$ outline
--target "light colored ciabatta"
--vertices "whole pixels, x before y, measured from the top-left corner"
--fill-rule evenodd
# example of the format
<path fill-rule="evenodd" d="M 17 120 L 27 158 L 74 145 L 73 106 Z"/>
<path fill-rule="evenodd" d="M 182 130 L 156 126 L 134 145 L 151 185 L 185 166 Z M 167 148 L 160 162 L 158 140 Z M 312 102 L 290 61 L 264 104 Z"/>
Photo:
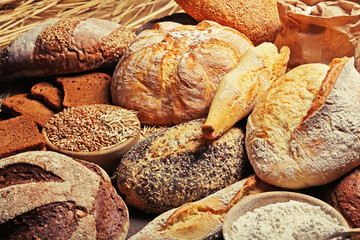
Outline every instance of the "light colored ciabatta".
<path fill-rule="evenodd" d="M 272 84 L 266 93 L 259 100 L 249 117 L 246 128 L 246 147 L 249 159 L 257 175 L 264 181 L 276 186 L 293 189 L 297 189 L 329 183 L 338 178 L 360 164 L 360 87 L 360 74 L 355 70 L 353 58 L 333 59 L 329 67 L 323 64 L 312 64 L 302 65 L 288 72 Z"/>
<path fill-rule="evenodd" d="M 124 54 L 116 68 L 112 79 L 111 92 L 113 104 L 139 112 L 139 121 L 151 125 L 169 125 L 181 123 L 206 116 L 215 92 L 222 77 L 228 72 L 233 69 L 247 49 L 254 46 L 249 39 L 237 31 L 210 21 L 204 21 L 195 26 L 168 22 L 155 23 L 152 30 L 142 31 Z"/>
<path fill-rule="evenodd" d="M 264 192 L 276 190 L 273 186 L 267 184 L 258 179 L 255 175 L 252 175 L 204 198 L 198 201 L 185 204 L 179 207 L 166 212 L 157 217 L 147 225 L 139 232 L 130 238 L 132 240 L 138 240 L 157 239 L 170 240 L 187 239 L 192 240 L 219 239 L 222 235 L 222 224 L 225 216 L 230 209 L 236 204 L 248 196 Z"/>
<path fill-rule="evenodd" d="M 78 160 L 50 151 L 31 151 L 0 159 L 0 231 L 2 239 L 85 239 L 125 239 L 129 226 L 129 220 L 128 209 L 112 185 L 109 176 L 98 166 L 87 162 Z"/>
<path fill-rule="evenodd" d="M 168 128 L 141 141 L 131 148 L 123 157 L 114 176 L 120 193 L 124 195 L 125 203 L 146 212 L 161 213 L 189 202 L 196 201 L 232 184 L 248 175 L 251 169 L 246 156 L 244 146 L 244 132 L 239 128 L 233 127 L 219 138 L 215 140 L 204 139 L 201 132 L 201 127 L 206 119 L 197 119 Z"/>
<path fill-rule="evenodd" d="M 277 34 L 281 27 L 281 24 L 278 12 L 276 0 L 254 0 L 250 1 L 242 0 L 175 0 L 187 13 L 198 21 L 209 20 L 215 21 L 222 25 L 231 27 L 243 33 L 256 45 L 257 45 L 263 42 L 273 42 L 275 39 Z"/>
<path fill-rule="evenodd" d="M 275 45 L 271 43 L 263 43 L 258 46 L 250 49 L 244 54 L 235 68 L 224 76 L 220 83 L 210 107 L 206 121 L 202 128 L 203 135 L 207 138 L 214 139 L 222 134 L 240 120 L 249 114 L 257 101 L 258 95 L 267 90 L 273 81 L 285 73 L 290 51 L 288 47 L 283 47 L 279 53 Z"/>
<path fill-rule="evenodd" d="M 10 81 L 18 78 L 52 76 L 62 74 L 82 72 L 103 67 L 115 67 L 122 54 L 124 49 L 132 42 L 135 37 L 133 32 L 118 24 L 112 21 L 93 18 L 84 18 L 73 18 L 53 19 L 40 24 L 21 35 L 0 52 L 0 81 Z"/>

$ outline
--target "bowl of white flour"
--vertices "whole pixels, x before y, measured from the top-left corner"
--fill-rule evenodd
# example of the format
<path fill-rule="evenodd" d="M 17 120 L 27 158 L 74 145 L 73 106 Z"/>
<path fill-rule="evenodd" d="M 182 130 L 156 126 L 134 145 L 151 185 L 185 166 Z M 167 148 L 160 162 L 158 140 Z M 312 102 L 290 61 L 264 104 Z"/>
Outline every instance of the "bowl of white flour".
<path fill-rule="evenodd" d="M 264 240 L 268 239 L 285 240 L 302 240 L 325 239 L 335 233 L 349 229 L 347 222 L 338 211 L 328 204 L 316 198 L 303 194 L 293 192 L 281 191 L 274 191 L 253 195 L 246 198 L 241 201 L 232 208 L 225 217 L 223 227 L 224 240 L 245 240 L 249 239 L 254 240 L 259 239 Z"/>

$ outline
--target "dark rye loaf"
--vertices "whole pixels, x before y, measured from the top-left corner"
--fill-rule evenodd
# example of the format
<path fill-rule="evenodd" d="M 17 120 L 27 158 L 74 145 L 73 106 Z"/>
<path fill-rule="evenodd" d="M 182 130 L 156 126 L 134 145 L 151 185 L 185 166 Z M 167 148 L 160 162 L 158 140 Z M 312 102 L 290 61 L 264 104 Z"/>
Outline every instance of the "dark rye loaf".
<path fill-rule="evenodd" d="M 135 33 L 121 25 L 112 21 L 94 18 L 79 18 L 74 17 L 70 18 L 52 19 L 37 25 L 17 38 L 0 52 L 0 81 L 11 81 L 15 79 L 27 77 L 40 77 L 82 72 L 102 68 L 115 67 L 122 54 L 124 49 L 132 42 L 135 37 Z"/>
<path fill-rule="evenodd" d="M 244 133 L 240 128 L 234 127 L 215 140 L 207 140 L 202 136 L 201 127 L 206 119 L 198 119 L 174 126 L 147 138 L 138 143 L 124 155 L 115 174 L 116 181 L 120 192 L 125 195 L 125 202 L 130 205 L 146 212 L 159 213 L 205 197 L 243 178 L 247 171 L 248 162 L 244 146 Z"/>
<path fill-rule="evenodd" d="M 108 176 L 102 169 L 91 163 L 73 159 L 57 153 L 48 151 L 30 151 L 2 159 L 0 165 L 0 239 L 125 239 L 129 225 L 129 219 L 127 207 L 114 189 Z"/>

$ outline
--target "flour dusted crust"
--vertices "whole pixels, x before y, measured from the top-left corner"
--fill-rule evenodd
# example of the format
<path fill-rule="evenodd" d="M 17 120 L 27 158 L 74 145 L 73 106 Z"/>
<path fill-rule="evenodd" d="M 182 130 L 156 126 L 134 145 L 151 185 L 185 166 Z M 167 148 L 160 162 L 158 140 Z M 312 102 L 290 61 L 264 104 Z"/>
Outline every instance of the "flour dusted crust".
<path fill-rule="evenodd" d="M 111 21 L 93 18 L 78 18 L 74 17 L 70 18 L 55 19 L 47 21 L 38 25 L 21 35 L 0 52 L 0 81 L 11 81 L 18 78 L 25 77 L 39 77 L 88 71 L 102 67 L 115 67 L 124 50 L 131 42 L 135 37 L 135 33 L 116 23 Z"/>
<path fill-rule="evenodd" d="M 183 204 L 203 198 L 243 178 L 249 171 L 249 166 L 244 147 L 244 132 L 239 128 L 233 127 L 219 138 L 215 140 L 208 140 L 202 137 L 201 127 L 206 119 L 198 119 L 174 126 L 147 138 L 138 143 L 124 155 L 114 176 L 119 190 L 123 195 L 127 204 L 147 212 L 160 213 Z"/>
<path fill-rule="evenodd" d="M 265 42 L 273 42 L 281 26 L 276 0 L 254 0 L 250 1 L 244 0 L 175 0 L 187 13 L 198 21 L 209 20 L 217 22 L 222 25 L 231 27 L 246 35 L 255 45 Z"/>
<path fill-rule="evenodd" d="M 249 39 L 237 31 L 210 21 L 204 21 L 195 26 L 183 25 L 172 22 L 163 22 L 155 24 L 152 30 L 146 30 L 140 33 L 124 54 L 116 68 L 112 80 L 111 91 L 113 104 L 138 111 L 140 121 L 150 125 L 169 125 L 176 124 L 199 118 L 205 117 L 222 76 L 235 67 L 238 61 L 248 48 L 253 46 Z"/>
<path fill-rule="evenodd" d="M 343 58 L 333 60 L 329 67 L 323 64 L 311 64 L 299 66 L 286 74 L 271 85 L 267 93 L 255 107 L 248 120 L 246 130 L 246 147 L 249 159 L 256 173 L 262 180 L 274 185 L 292 189 L 296 189 L 325 184 L 338 178 L 360 164 L 360 143 L 359 139 L 360 129 L 360 87 L 360 76 L 354 67 L 354 59 Z"/>
<path fill-rule="evenodd" d="M 187 239 L 191 240 L 210 239 L 219 239 L 222 235 L 222 224 L 225 216 L 230 209 L 236 204 L 248 196 L 263 192 L 276 190 L 273 186 L 268 185 L 260 180 L 254 175 L 248 177 L 241 180 L 198 201 L 187 203 L 177 208 L 168 211 L 158 216 L 135 235 L 130 238 L 130 240 L 162 239 L 164 240 Z"/>
<path fill-rule="evenodd" d="M 0 234 L 6 239 L 43 239 L 47 238 L 66 239 L 79 239 L 85 237 L 89 239 L 125 239 L 129 225 L 128 211 L 126 206 L 111 184 L 109 177 L 102 169 L 93 164 L 75 160 L 66 156 L 53 152 L 30 151 L 0 160 L 0 197 Z"/>

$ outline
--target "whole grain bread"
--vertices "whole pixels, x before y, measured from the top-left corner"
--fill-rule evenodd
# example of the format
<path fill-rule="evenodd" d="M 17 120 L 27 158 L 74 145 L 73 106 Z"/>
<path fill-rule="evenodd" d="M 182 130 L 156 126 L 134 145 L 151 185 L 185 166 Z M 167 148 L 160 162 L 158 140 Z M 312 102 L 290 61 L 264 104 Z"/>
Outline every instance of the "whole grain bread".
<path fill-rule="evenodd" d="M 43 136 L 40 132 L 37 126 L 33 121 L 26 117 L 22 116 L 18 116 L 7 120 L 0 121 L 0 158 L 7 157 L 19 153 L 27 151 L 42 150 L 45 148 L 45 140 Z"/>
<path fill-rule="evenodd" d="M 3 112 L 8 113 L 14 116 L 22 115 L 29 118 L 36 123 L 41 129 L 45 124 L 55 113 L 55 112 L 50 109 L 43 103 L 37 100 L 30 98 L 30 93 L 22 93 L 24 94 L 19 94 L 11 96 L 7 98 L 2 102 L 1 109 Z"/>
<path fill-rule="evenodd" d="M 93 18 L 81 18 L 73 17 L 71 18 L 52 19 L 37 25 L 18 37 L 0 52 L 0 81 L 12 81 L 19 78 L 33 77 L 56 76 L 62 74 L 76 73 L 83 72 L 100 68 L 109 68 L 113 69 L 122 55 L 124 49 L 132 42 L 135 37 L 135 33 L 117 23 L 108 20 Z"/>
<path fill-rule="evenodd" d="M 98 166 L 87 162 L 78 160 L 50 151 L 30 151 L 1 159 L 0 164 L 0 235 L 2 239 L 105 239 L 125 239 L 129 225 L 128 209 L 112 185 L 109 176 Z"/>
<path fill-rule="evenodd" d="M 354 59 L 344 58 L 334 59 L 330 66 L 318 63 L 303 65 L 293 69 L 274 82 L 258 102 L 247 120 L 246 133 L 246 149 L 251 163 L 257 175 L 264 181 L 283 188 L 298 189 L 327 184 L 337 179 L 360 164 L 360 110 L 360 75 L 354 67 Z"/>
<path fill-rule="evenodd" d="M 84 105 L 95 104 L 111 104 L 110 87 L 111 81 L 111 77 L 109 74 L 98 72 L 91 72 L 93 73 L 79 74 L 81 75 L 58 77 L 57 82 L 61 85 L 64 93 L 64 96 L 62 104 L 65 107 L 72 107 Z"/>
<path fill-rule="evenodd" d="M 194 119 L 206 117 L 210 105 L 221 78 L 228 72 L 233 69 L 243 54 L 253 45 L 249 39 L 239 32 L 235 30 L 210 21 L 204 21 L 195 26 L 191 25 L 184 25 L 172 22 L 164 22 L 156 23 L 151 30 L 142 31 L 124 53 L 115 70 L 111 86 L 111 93 L 113 104 L 139 112 L 139 120 L 143 123 L 150 125 L 170 125 L 182 123 Z"/>
<path fill-rule="evenodd" d="M 42 82 L 35 84 L 31 89 L 30 96 L 31 98 L 36 99 L 43 102 L 50 108 L 54 111 L 56 112 L 60 112 L 63 108 L 62 104 L 63 98 L 63 93 L 62 89 L 61 89 L 50 82 Z"/>
<path fill-rule="evenodd" d="M 244 147 L 244 132 L 239 128 L 233 127 L 219 138 L 215 140 L 207 140 L 202 136 L 201 127 L 206 119 L 197 119 L 168 128 L 139 142 L 126 153 L 121 160 L 114 176 L 119 190 L 124 197 L 127 204 L 146 212 L 160 213 L 188 202 L 199 200 L 241 179 L 251 171 L 249 167 Z"/>

